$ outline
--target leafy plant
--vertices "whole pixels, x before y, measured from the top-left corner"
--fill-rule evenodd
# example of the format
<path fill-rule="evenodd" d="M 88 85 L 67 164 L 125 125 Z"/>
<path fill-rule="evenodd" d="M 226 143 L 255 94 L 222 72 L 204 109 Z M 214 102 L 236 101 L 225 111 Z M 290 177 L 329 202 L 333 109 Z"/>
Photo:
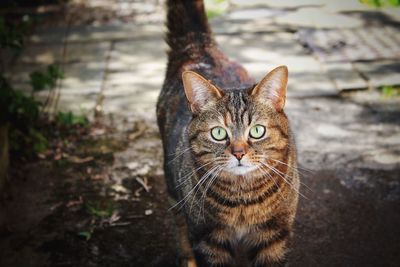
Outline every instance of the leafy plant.
<path fill-rule="evenodd" d="M 5 77 L 0 74 L 0 123 L 11 122 L 18 124 L 20 127 L 28 125 L 37 119 L 39 115 L 39 108 L 41 104 L 32 97 L 23 95 L 21 92 L 14 90 Z"/>
<path fill-rule="evenodd" d="M 44 152 L 48 148 L 49 144 L 47 138 L 38 130 L 34 128 L 29 128 L 27 132 L 17 128 L 11 126 L 9 135 L 10 141 L 10 149 L 12 154 L 21 155 L 25 157 L 32 157 L 38 154 Z"/>
<path fill-rule="evenodd" d="M 388 86 L 383 86 L 381 89 L 384 96 L 389 97 L 400 96 L 400 87 Z"/>
<path fill-rule="evenodd" d="M 68 112 L 59 112 L 55 118 L 57 123 L 64 126 L 72 126 L 79 125 L 83 127 L 87 127 L 89 123 L 88 119 L 83 115 L 76 115 L 70 111 Z"/>
<path fill-rule="evenodd" d="M 362 3 L 370 6 L 379 7 L 391 6 L 394 7 L 400 6 L 400 0 L 358 0 Z"/>
<path fill-rule="evenodd" d="M 82 231 L 78 233 L 78 237 L 79 236 L 83 237 L 86 241 L 89 241 L 91 238 L 93 234 L 94 230 L 92 227 L 91 229 L 90 229 L 86 231 Z"/>
<path fill-rule="evenodd" d="M 19 157 L 32 157 L 47 150 L 49 146 L 49 142 L 46 136 L 51 136 L 51 133 L 40 127 L 43 117 L 48 121 L 43 111 L 51 96 L 54 96 L 54 89 L 56 88 L 58 80 L 64 78 L 63 70 L 57 65 L 52 64 L 48 66 L 44 71 L 35 71 L 30 74 L 30 83 L 32 90 L 32 95 L 28 96 L 19 91 L 14 88 L 5 76 L 0 73 L 0 124 L 10 124 L 9 130 L 10 152 Z M 19 23 L 7 21 L 2 17 L 0 17 L 0 48 L 4 49 L 7 51 L 0 56 L 0 71 L 10 65 L 9 59 L 2 57 L 11 51 L 17 55 L 23 48 L 25 40 L 30 28 L 31 19 L 24 19 Z M 68 127 L 77 125 L 87 127 L 88 121 L 83 115 L 76 115 L 71 112 L 65 113 L 61 112 L 57 114 L 55 127 L 60 126 Z M 49 90 L 48 98 L 44 104 L 34 99 L 35 93 L 44 90 Z"/>
<path fill-rule="evenodd" d="M 205 0 L 205 4 L 206 12 L 208 18 L 213 18 L 219 16 L 223 14 L 227 11 L 229 4 L 230 3 L 226 0 Z"/>
<path fill-rule="evenodd" d="M 94 202 L 90 202 L 86 203 L 86 209 L 89 214 L 96 217 L 101 218 L 106 218 L 111 217 L 114 212 L 115 209 L 113 203 L 111 202 L 103 203 L 99 202 L 93 203 Z"/>
<path fill-rule="evenodd" d="M 38 71 L 35 71 L 30 74 L 30 83 L 34 92 L 45 90 L 51 90 L 55 88 L 58 79 L 60 79 L 64 78 L 64 75 L 62 69 L 57 65 L 52 64 L 48 66 L 46 71 L 42 72 Z"/>
<path fill-rule="evenodd" d="M 20 52 L 23 48 L 25 36 L 28 32 L 31 26 L 31 22 L 28 16 L 24 18 L 21 22 L 17 24 L 13 24 L 7 23 L 4 17 L 0 17 L 0 48 L 6 48 L 11 49 L 15 52 Z"/>

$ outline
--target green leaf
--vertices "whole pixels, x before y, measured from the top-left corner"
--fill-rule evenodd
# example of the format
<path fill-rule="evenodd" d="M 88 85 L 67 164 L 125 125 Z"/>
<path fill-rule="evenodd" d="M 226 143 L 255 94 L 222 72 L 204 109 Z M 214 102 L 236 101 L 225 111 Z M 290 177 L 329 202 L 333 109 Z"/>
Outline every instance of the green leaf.
<path fill-rule="evenodd" d="M 46 75 L 44 73 L 37 71 L 30 73 L 30 82 L 32 87 L 34 91 L 41 91 L 46 89 L 48 83 L 48 79 Z"/>
<path fill-rule="evenodd" d="M 68 112 L 59 112 L 56 117 L 56 121 L 60 124 L 62 125 L 69 126 L 80 125 L 84 127 L 87 127 L 89 123 L 88 119 L 83 115 L 76 115 L 70 111 Z"/>
<path fill-rule="evenodd" d="M 384 86 L 380 89 L 382 90 L 382 94 L 387 97 L 389 97 L 400 96 L 400 87 L 388 86 Z"/>
<path fill-rule="evenodd" d="M 62 79 L 64 77 L 63 73 L 61 69 L 58 65 L 48 65 L 47 70 L 43 72 L 39 71 L 35 71 L 30 74 L 30 82 L 34 92 L 38 91 L 47 90 L 45 89 L 51 90 L 55 88 L 58 79 Z"/>
<path fill-rule="evenodd" d="M 78 233 L 78 235 L 84 237 L 86 241 L 90 240 L 92 236 L 93 232 L 94 231 L 82 231 Z"/>
<path fill-rule="evenodd" d="M 115 209 L 113 203 L 109 202 L 105 204 L 103 203 L 95 203 L 90 202 L 86 203 L 86 208 L 88 213 L 93 216 L 101 218 L 106 218 L 111 217 Z"/>

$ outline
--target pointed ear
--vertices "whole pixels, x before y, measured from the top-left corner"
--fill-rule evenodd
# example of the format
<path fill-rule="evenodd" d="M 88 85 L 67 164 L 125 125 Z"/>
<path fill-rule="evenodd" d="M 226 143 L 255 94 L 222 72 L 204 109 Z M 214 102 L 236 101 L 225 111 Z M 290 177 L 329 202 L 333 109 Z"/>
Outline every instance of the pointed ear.
<path fill-rule="evenodd" d="M 190 105 L 192 112 L 196 114 L 202 111 L 205 106 L 210 103 L 214 103 L 223 96 L 223 92 L 221 91 L 200 75 L 194 72 L 190 71 L 185 71 L 182 75 L 183 84 L 186 96 Z"/>
<path fill-rule="evenodd" d="M 269 100 L 273 105 L 277 111 L 281 111 L 284 108 L 286 96 L 286 91 L 288 79 L 288 70 L 286 66 L 279 66 L 271 71 L 250 91 L 250 95 L 254 96 L 257 100 L 264 101 Z"/>

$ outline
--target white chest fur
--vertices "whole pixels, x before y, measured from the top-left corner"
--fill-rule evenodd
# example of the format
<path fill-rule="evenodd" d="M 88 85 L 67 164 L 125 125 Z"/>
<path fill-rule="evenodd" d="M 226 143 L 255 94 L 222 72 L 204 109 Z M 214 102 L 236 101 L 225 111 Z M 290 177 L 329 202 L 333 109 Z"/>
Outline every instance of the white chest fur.
<path fill-rule="evenodd" d="M 235 236 L 237 241 L 240 241 L 248 232 L 248 228 L 246 227 L 239 227 L 235 229 Z"/>

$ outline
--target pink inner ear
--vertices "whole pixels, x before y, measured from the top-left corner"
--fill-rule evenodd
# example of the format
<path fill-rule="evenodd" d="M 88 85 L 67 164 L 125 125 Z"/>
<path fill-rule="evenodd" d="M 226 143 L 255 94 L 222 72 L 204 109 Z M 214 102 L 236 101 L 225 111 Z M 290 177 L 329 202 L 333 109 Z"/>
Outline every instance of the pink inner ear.
<path fill-rule="evenodd" d="M 192 112 L 196 113 L 200 112 L 203 107 L 209 103 L 213 102 L 222 97 L 222 92 L 219 90 L 207 80 L 200 75 L 194 72 L 190 71 L 185 71 L 182 75 L 183 84 L 186 96 L 191 106 Z"/>
<path fill-rule="evenodd" d="M 283 66 L 276 68 L 267 74 L 256 87 L 252 90 L 251 94 L 261 101 L 266 101 L 264 100 L 269 99 L 277 111 L 281 111 L 285 104 L 286 94 L 286 90 L 288 78 L 288 72 L 286 66 Z"/>

